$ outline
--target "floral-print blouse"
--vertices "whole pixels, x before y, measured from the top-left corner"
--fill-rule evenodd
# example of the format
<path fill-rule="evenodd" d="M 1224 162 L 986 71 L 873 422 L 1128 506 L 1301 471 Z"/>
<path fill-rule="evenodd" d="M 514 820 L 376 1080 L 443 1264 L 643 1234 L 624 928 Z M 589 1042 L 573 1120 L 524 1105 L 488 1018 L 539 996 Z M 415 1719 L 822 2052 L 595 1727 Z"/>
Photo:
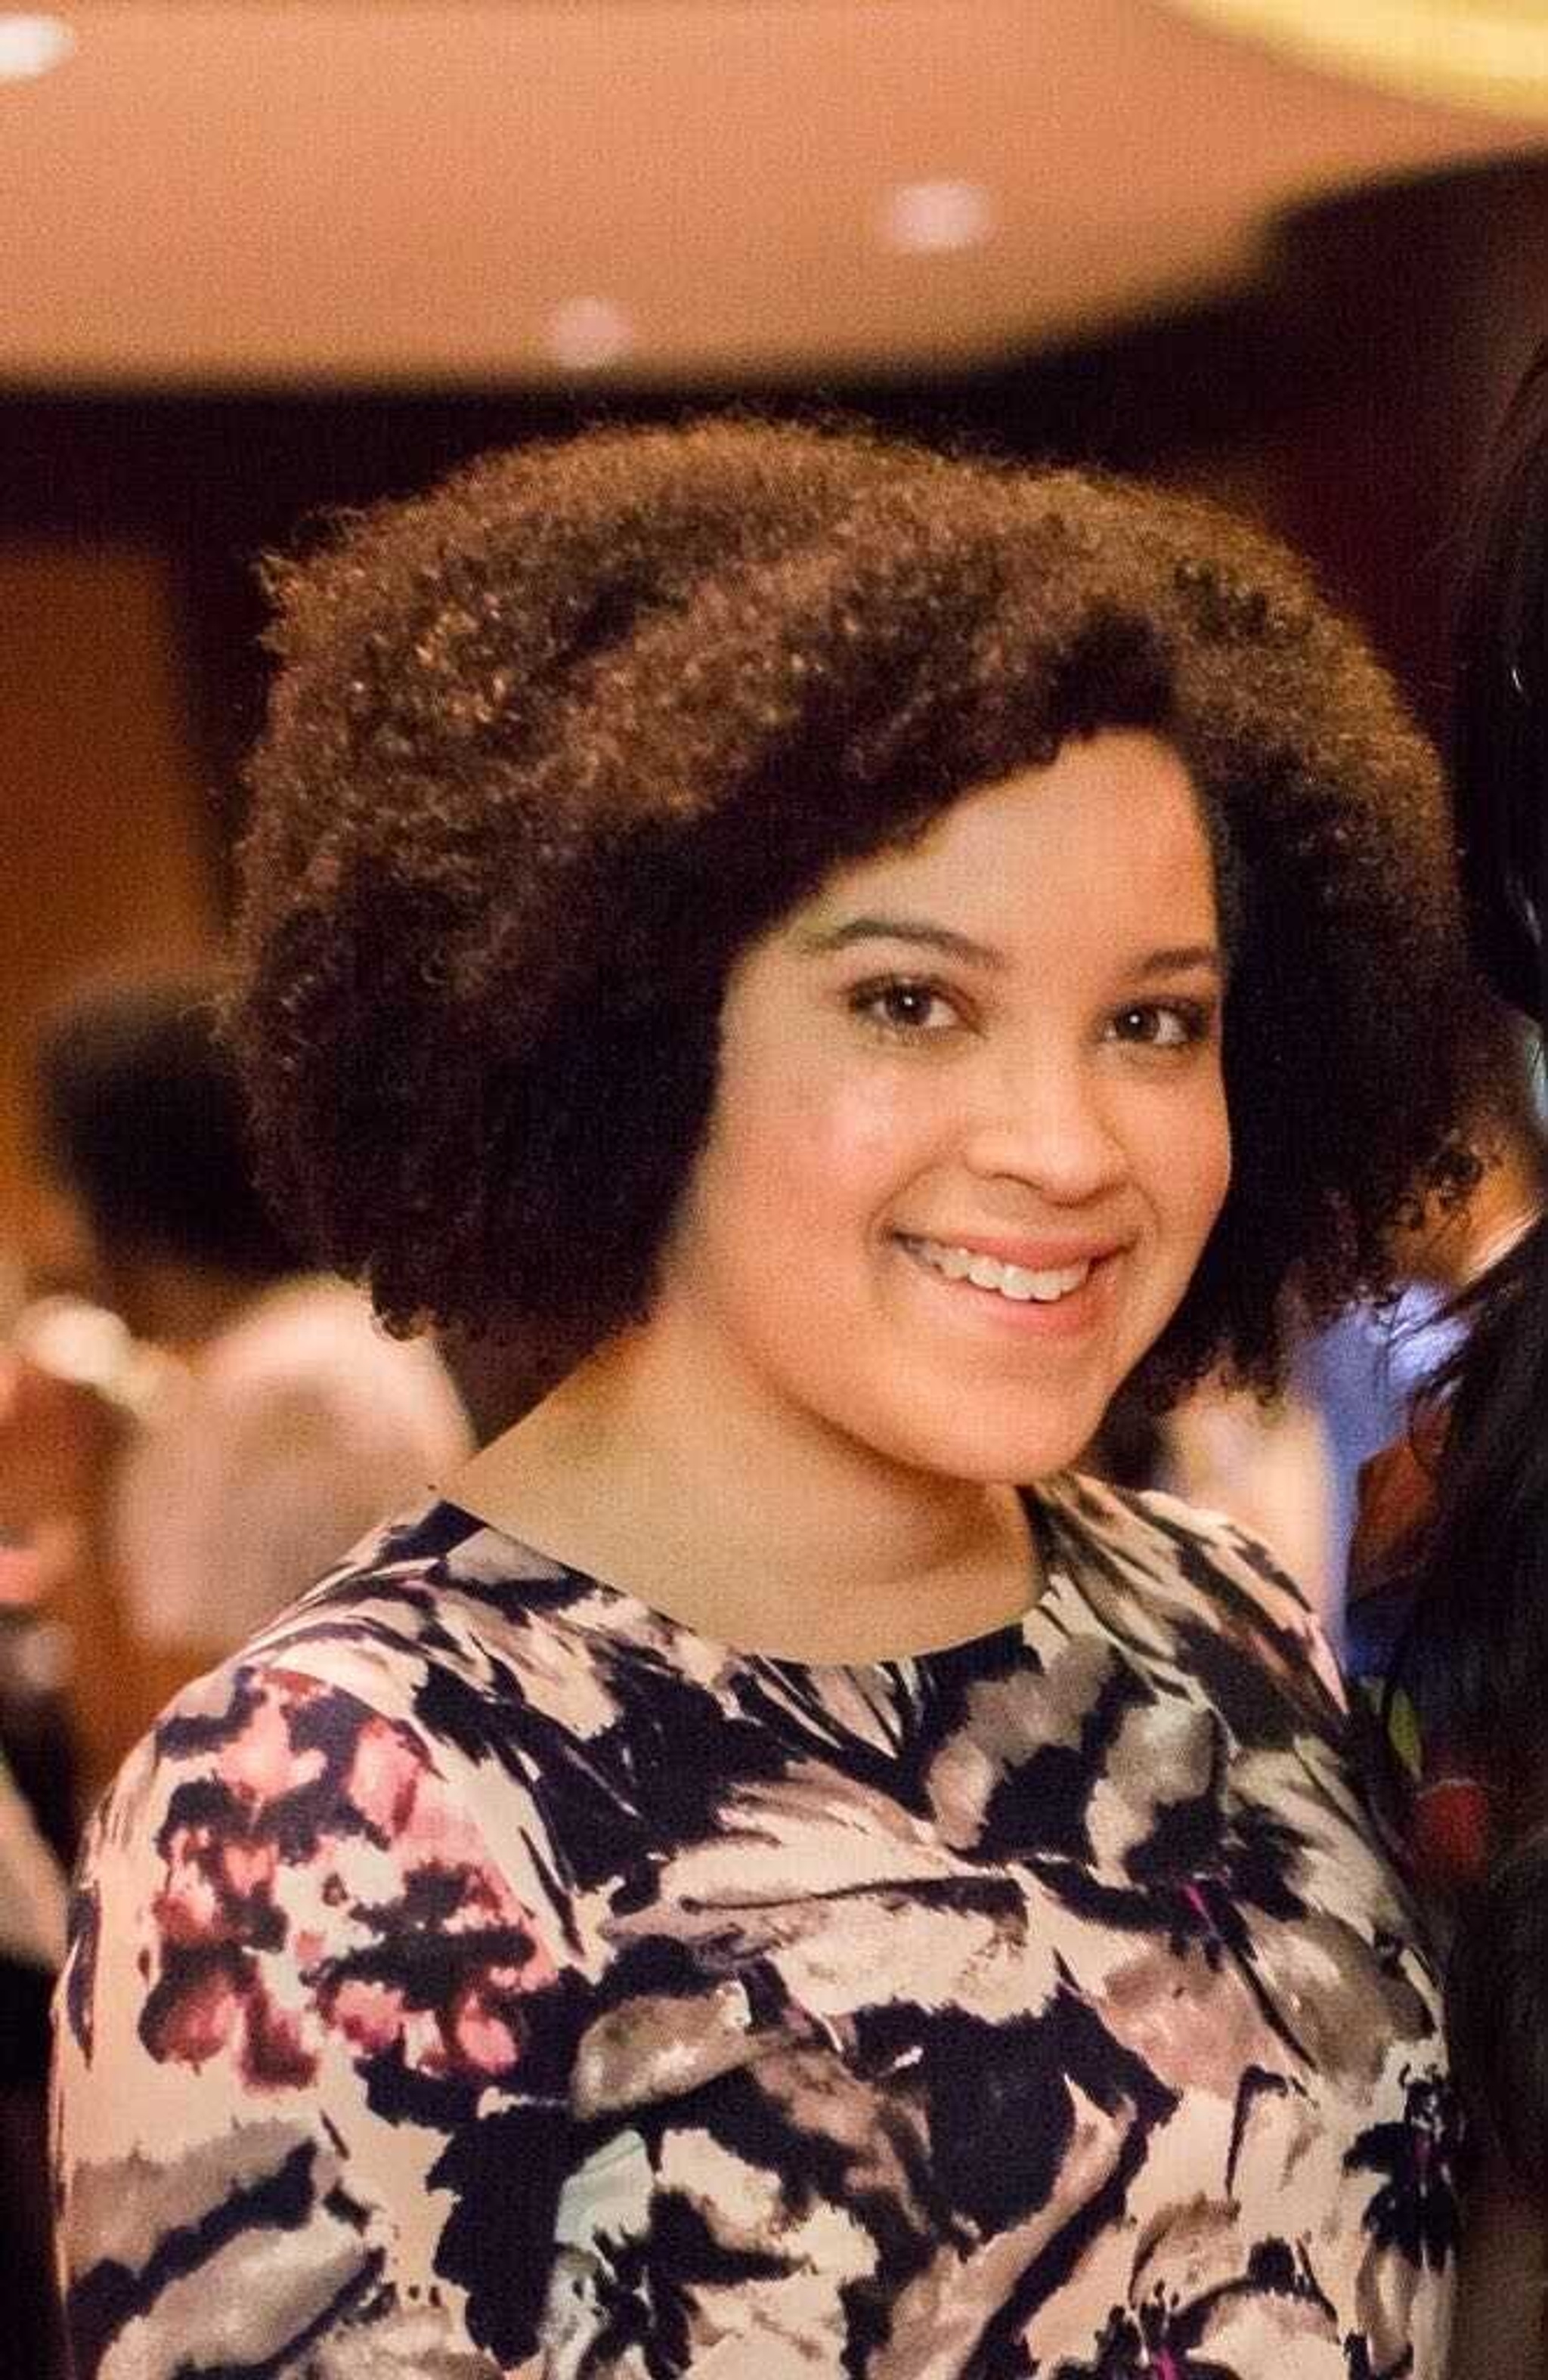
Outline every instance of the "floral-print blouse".
<path fill-rule="evenodd" d="M 949 1650 L 869 1665 L 808 1666 L 723 1648 L 444 1503 L 382 1534 L 234 1660 L 180 1698 L 126 1768 L 88 1843 L 60 2004 L 57 2116 L 61 2234 L 78 2380 L 481 2380 L 501 2372 L 600 2380 L 1439 2380 L 1455 2250 L 1454 2127 L 1432 1977 L 1355 1786 L 1340 1691 L 1312 1620 L 1262 1549 L 1224 1522 L 1065 1477 L 1030 1497 L 1047 1582 L 1025 1620 Z"/>

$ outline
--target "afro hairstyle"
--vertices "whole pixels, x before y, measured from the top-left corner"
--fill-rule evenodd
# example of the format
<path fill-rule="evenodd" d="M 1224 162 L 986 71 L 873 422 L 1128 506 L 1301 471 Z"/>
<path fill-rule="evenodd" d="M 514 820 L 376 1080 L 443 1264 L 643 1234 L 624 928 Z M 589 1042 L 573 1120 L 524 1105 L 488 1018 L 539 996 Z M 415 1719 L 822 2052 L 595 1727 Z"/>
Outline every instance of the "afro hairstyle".
<path fill-rule="evenodd" d="M 310 553 L 269 565 L 277 674 L 253 759 L 227 1026 L 250 1098 L 263 1181 L 317 1259 L 367 1283 L 388 1324 L 490 1332 L 566 1363 L 649 1311 L 657 1254 L 714 1099 L 719 1003 L 734 959 L 840 864 L 914 838 L 964 792 L 1051 762 L 1068 738 L 1134 727 L 1165 738 L 1189 767 L 1213 846 L 1233 963 L 1225 1028 L 1235 1178 L 1188 1295 L 1136 1381 L 1159 1405 L 1214 1365 L 1267 1389 L 1280 1375 L 1291 1305 L 1316 1318 L 1390 1283 L 1390 1228 L 1420 1195 L 1465 1185 L 1473 1162 L 1454 1130 L 1469 1099 L 1472 1006 L 1439 771 L 1378 664 L 1277 544 L 1206 504 L 1124 481 L 945 456 L 862 432 L 716 418 L 673 430 L 607 431 L 482 458 L 429 494 L 336 521 Z"/>

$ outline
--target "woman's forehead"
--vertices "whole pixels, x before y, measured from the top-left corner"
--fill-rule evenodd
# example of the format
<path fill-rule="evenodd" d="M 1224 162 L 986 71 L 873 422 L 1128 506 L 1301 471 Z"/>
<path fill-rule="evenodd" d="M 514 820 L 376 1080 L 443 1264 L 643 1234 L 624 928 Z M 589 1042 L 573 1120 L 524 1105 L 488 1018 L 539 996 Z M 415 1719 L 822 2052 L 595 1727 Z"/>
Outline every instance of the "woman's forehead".
<path fill-rule="evenodd" d="M 948 952 L 955 941 L 983 945 L 959 953 L 973 958 L 992 948 L 994 925 L 1013 930 L 1047 907 L 1047 895 L 1115 912 L 1156 902 L 1190 918 L 1189 936 L 1213 929 L 1215 904 L 1210 838 L 1191 777 L 1172 747 L 1150 735 L 1123 730 L 1067 746 L 1053 762 L 966 792 L 909 843 L 839 866 L 786 922 L 786 936 L 800 949 L 818 952 L 872 935 L 877 918 L 912 916 Z"/>

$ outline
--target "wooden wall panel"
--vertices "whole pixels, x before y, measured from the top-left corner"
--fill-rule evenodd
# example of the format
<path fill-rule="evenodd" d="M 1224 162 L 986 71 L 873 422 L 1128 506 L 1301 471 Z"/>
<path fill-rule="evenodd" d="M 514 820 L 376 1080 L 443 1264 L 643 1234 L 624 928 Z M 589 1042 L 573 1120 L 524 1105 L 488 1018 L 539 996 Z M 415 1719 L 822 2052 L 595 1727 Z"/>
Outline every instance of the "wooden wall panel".
<path fill-rule="evenodd" d="M 215 928 L 201 784 L 192 746 L 167 559 L 148 546 L 37 540 L 0 541 L 0 1240 L 33 1252 L 47 1232 L 47 1209 L 31 1164 L 27 1070 L 30 1038 L 41 1007 L 79 974 L 120 963 L 175 967 L 209 951 Z"/>

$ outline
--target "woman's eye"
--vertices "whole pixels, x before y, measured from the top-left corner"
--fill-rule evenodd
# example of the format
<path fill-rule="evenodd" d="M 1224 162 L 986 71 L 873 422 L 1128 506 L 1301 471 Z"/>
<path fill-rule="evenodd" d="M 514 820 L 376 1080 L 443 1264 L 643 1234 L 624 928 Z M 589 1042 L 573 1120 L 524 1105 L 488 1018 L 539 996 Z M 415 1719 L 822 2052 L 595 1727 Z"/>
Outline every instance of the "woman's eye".
<path fill-rule="evenodd" d="M 1117 1013 L 1112 1021 L 1111 1033 L 1115 1040 L 1153 1050 L 1187 1048 L 1203 1038 L 1209 1025 L 1209 1012 L 1197 1004 L 1182 1002 L 1140 1003 Z"/>
<path fill-rule="evenodd" d="M 899 978 L 860 986 L 849 996 L 852 1011 L 887 1034 L 909 1037 L 944 1031 L 960 1020 L 954 1006 L 932 983 Z"/>

